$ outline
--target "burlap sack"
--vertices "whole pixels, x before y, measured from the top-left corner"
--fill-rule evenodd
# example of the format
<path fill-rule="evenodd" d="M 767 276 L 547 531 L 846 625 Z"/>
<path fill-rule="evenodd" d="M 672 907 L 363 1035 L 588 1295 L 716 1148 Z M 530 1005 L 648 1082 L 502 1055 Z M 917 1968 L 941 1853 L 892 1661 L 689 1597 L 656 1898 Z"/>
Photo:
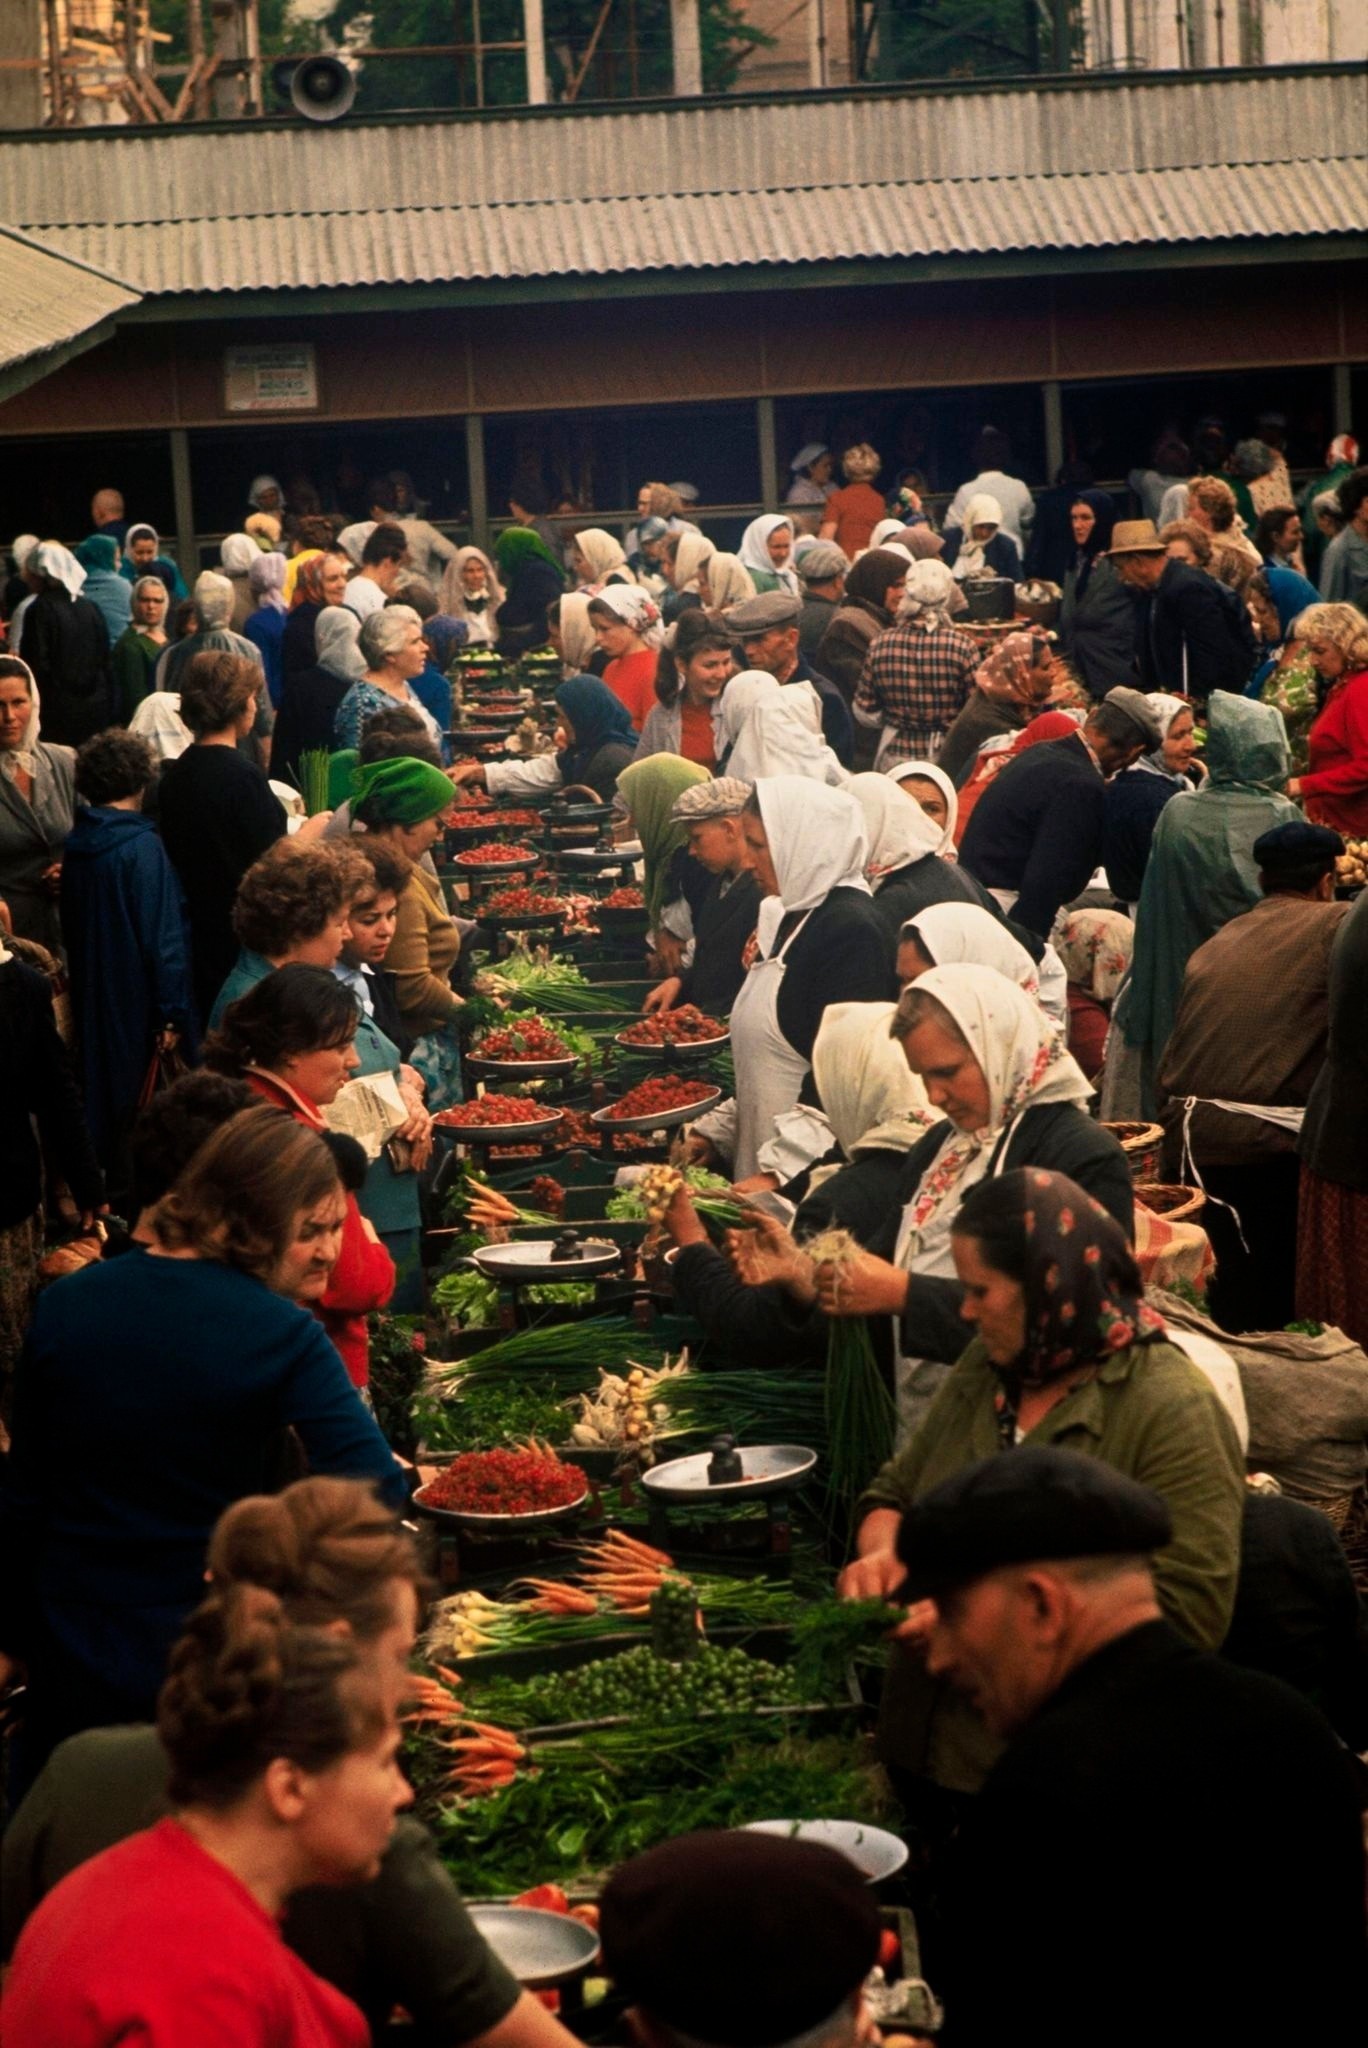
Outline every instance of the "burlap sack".
<path fill-rule="evenodd" d="M 1328 1327 L 1318 1338 L 1284 1331 L 1230 1335 L 1181 1300 L 1156 1289 L 1146 1296 L 1173 1326 L 1207 1334 L 1228 1351 L 1240 1371 L 1250 1426 L 1249 1467 L 1273 1473 L 1290 1495 L 1317 1503 L 1342 1499 L 1362 1485 L 1368 1465 L 1368 1356 L 1340 1330 Z"/>

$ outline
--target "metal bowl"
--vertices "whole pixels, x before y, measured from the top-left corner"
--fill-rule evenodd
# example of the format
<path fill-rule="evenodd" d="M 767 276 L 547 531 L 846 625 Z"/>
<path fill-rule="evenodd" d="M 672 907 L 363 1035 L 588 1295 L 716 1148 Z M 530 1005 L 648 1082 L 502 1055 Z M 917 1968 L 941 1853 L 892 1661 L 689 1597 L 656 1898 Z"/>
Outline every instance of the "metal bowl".
<path fill-rule="evenodd" d="M 491 1125 L 443 1123 L 434 1119 L 433 1136 L 450 1144 L 469 1144 L 493 1146 L 506 1145 L 515 1146 L 535 1141 L 552 1133 L 562 1123 L 562 1111 L 547 1109 L 543 1115 L 525 1122 Z"/>
<path fill-rule="evenodd" d="M 513 1081 L 543 1078 L 568 1078 L 580 1064 L 578 1055 L 538 1060 L 508 1060 L 483 1057 L 476 1053 L 468 1053 L 463 1061 L 465 1072 L 473 1078 Z"/>
<path fill-rule="evenodd" d="M 553 804 L 548 807 L 545 814 L 548 824 L 555 826 L 582 825 L 590 823 L 604 823 L 613 817 L 613 804 L 582 802 L 581 803 Z"/>
<path fill-rule="evenodd" d="M 630 1040 L 624 1032 L 615 1034 L 614 1043 L 629 1055 L 636 1057 L 644 1056 L 661 1058 L 666 1061 L 710 1056 L 728 1045 L 730 1041 L 729 1030 L 702 1040 L 638 1043 Z"/>
<path fill-rule="evenodd" d="M 603 1241 L 585 1240 L 574 1258 L 553 1258 L 556 1239 L 512 1241 L 480 1248 L 470 1254 L 470 1262 L 489 1278 L 502 1281 L 550 1282 L 582 1279 L 606 1272 L 620 1263 L 622 1254 L 619 1246 Z"/>
<path fill-rule="evenodd" d="M 695 1505 L 753 1499 L 798 1487 L 811 1472 L 817 1461 L 817 1453 L 805 1447 L 785 1444 L 737 1447 L 744 1474 L 742 1479 L 713 1485 L 707 1478 L 712 1453 L 705 1452 L 672 1461 L 642 1474 L 643 1488 L 664 1502 Z"/>
<path fill-rule="evenodd" d="M 447 736 L 457 748 L 494 744 L 502 745 L 508 736 L 504 726 L 492 725 L 482 726 L 472 725 L 453 729 Z"/>
<path fill-rule="evenodd" d="M 572 1916 L 523 1906 L 469 1902 L 467 1908 L 475 1927 L 518 1983 L 530 1990 L 553 1988 L 581 1974 L 596 1960 L 600 1949 L 597 1932 Z"/>
<path fill-rule="evenodd" d="M 541 864 L 543 857 L 541 853 L 530 849 L 527 855 L 510 861 L 495 861 L 491 860 L 473 861 L 464 855 L 457 855 L 452 863 L 462 875 L 482 879 L 494 878 L 502 874 L 513 876 L 523 875 L 533 871 Z"/>
<path fill-rule="evenodd" d="M 472 907 L 474 917 L 480 925 L 497 930 L 529 930 L 555 927 L 563 924 L 570 914 L 569 906 L 563 905 L 553 912 L 537 912 L 514 914 L 491 913 L 483 906 L 477 905 Z"/>
<path fill-rule="evenodd" d="M 695 1102 L 641 1116 L 616 1117 L 611 1114 L 612 1104 L 591 1113 L 590 1122 L 609 1132 L 644 1132 L 673 1128 L 709 1111 L 722 1099 L 722 1089 L 713 1086 Z"/>
<path fill-rule="evenodd" d="M 596 845 L 583 847 L 568 847 L 558 850 L 556 857 L 558 861 L 568 867 L 589 870 L 604 868 L 632 866 L 639 855 L 617 847 L 604 848 Z"/>
<path fill-rule="evenodd" d="M 487 1514 L 438 1506 L 424 1499 L 428 1487 L 419 1487 L 411 1497 L 412 1504 L 419 1512 L 440 1523 L 477 1533 L 509 1536 L 536 1531 L 545 1525 L 565 1522 L 579 1515 L 589 1503 L 590 1493 L 586 1478 L 585 1492 L 576 1500 L 565 1505 L 528 1514 Z"/>
<path fill-rule="evenodd" d="M 899 1837 L 886 1830 L 861 1822 L 820 1819 L 807 1821 L 769 1820 L 745 1824 L 743 1830 L 821 1843 L 843 1854 L 870 1884 L 881 1882 L 903 1868 L 909 1857 L 908 1845 Z"/>

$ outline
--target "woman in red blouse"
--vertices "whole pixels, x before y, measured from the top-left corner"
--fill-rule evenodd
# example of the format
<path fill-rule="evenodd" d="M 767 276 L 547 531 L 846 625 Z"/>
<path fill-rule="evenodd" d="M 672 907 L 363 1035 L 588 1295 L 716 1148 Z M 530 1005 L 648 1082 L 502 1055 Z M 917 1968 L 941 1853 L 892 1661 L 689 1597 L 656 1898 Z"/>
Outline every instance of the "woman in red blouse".
<path fill-rule="evenodd" d="M 734 669 L 732 638 L 702 610 L 685 611 L 671 630 L 659 655 L 654 687 L 655 702 L 644 723 L 636 759 L 662 752 L 674 753 L 714 774 L 716 763 L 713 709 Z"/>
<path fill-rule="evenodd" d="M 215 1071 L 245 1079 L 255 1092 L 313 1130 L 325 1129 L 322 1113 L 361 1064 L 353 1044 L 357 1021 L 356 1002 L 349 989 L 324 968 L 292 964 L 273 971 L 225 1010 L 218 1030 L 205 1043 L 205 1064 Z M 349 1190 L 340 1251 L 329 1275 L 323 1265 L 305 1284 L 304 1299 L 331 1337 L 355 1386 L 365 1386 L 368 1378 L 367 1315 L 387 1302 L 393 1290 L 395 1273 L 392 1259 Z"/>
<path fill-rule="evenodd" d="M 609 658 L 601 679 L 627 709 L 638 734 L 655 702 L 655 679 L 658 656 L 664 637 L 658 608 L 645 590 L 635 585 L 608 584 L 590 600 L 588 618 L 600 648 Z"/>
<path fill-rule="evenodd" d="M 1308 819 L 1356 838 L 1368 836 L 1368 620 L 1353 606 L 1341 602 L 1312 605 L 1295 620 L 1294 637 L 1304 647 L 1329 690 L 1308 735 L 1308 772 L 1288 784 L 1288 794 L 1303 799 Z"/>
<path fill-rule="evenodd" d="M 392 1685 L 345 1631 L 290 1622 L 278 1597 L 258 1586 L 228 1586 L 198 1608 L 174 1651 L 157 1724 L 171 1766 L 169 1789 L 175 1814 L 79 1866 L 49 1893 L 23 1929 L 5 1987 L 5 2048 L 189 2048 L 190 2043 L 239 2048 L 367 2048 L 371 2030 L 357 2005 L 309 1969 L 282 1941 L 279 1921 L 290 1895 L 308 1885 L 362 1883 L 377 1877 L 399 1811 L 412 1797 L 400 1771 Z"/>

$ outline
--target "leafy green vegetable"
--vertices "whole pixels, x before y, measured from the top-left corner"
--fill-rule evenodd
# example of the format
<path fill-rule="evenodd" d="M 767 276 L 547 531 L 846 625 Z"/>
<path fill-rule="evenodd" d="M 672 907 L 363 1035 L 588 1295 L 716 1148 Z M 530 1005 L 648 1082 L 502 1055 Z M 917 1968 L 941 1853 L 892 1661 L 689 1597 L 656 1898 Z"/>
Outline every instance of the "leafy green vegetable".
<path fill-rule="evenodd" d="M 888 1633 L 905 1619 L 905 1610 L 880 1599 L 846 1601 L 830 1597 L 806 1608 L 793 1623 L 794 1651 L 791 1666 L 801 1698 L 827 1698 L 842 1687 L 847 1667 L 855 1660 L 871 1667 L 886 1661 Z"/>
<path fill-rule="evenodd" d="M 521 1381 L 510 1385 L 490 1381 L 473 1387 L 457 1400 L 439 1401 L 421 1395 L 414 1405 L 414 1427 L 419 1438 L 430 1450 L 459 1452 L 495 1448 L 533 1436 L 554 1442 L 565 1441 L 571 1418 L 554 1393 Z"/>
<path fill-rule="evenodd" d="M 496 1284 L 477 1270 L 461 1268 L 444 1275 L 435 1282 L 432 1291 L 433 1304 L 462 1327 L 482 1328 L 495 1326 L 498 1319 L 498 1289 Z"/>

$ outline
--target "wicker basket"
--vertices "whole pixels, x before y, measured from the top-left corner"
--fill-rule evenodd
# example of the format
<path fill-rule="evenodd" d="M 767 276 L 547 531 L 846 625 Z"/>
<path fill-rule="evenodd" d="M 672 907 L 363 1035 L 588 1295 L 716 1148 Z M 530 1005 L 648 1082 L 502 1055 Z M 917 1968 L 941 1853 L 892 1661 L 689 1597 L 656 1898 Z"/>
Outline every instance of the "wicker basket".
<path fill-rule="evenodd" d="M 1207 1199 L 1203 1190 L 1183 1185 L 1144 1181 L 1135 1183 L 1135 1200 L 1168 1222 L 1195 1222 L 1204 1208 Z"/>
<path fill-rule="evenodd" d="M 1105 1122 L 1101 1128 L 1108 1130 L 1119 1142 L 1130 1166 L 1134 1178 L 1138 1181 L 1151 1181 L 1158 1172 L 1164 1133 L 1162 1127 L 1156 1123 L 1133 1121 Z"/>

